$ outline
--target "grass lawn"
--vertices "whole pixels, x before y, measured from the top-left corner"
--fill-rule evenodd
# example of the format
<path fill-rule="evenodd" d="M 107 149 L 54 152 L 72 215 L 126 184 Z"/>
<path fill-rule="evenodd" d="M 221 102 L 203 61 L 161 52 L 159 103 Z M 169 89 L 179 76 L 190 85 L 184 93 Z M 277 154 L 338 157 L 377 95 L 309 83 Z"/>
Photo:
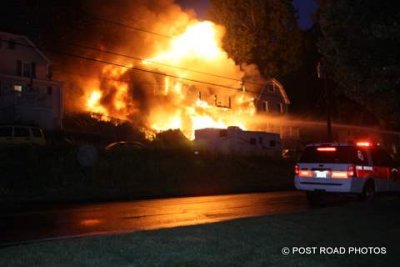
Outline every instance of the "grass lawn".
<path fill-rule="evenodd" d="M 243 219 L 214 224 L 139 232 L 128 234 L 53 241 L 0 248 L 0 266 L 272 266 L 399 266 L 400 256 L 400 200 L 394 197 L 387 197 L 371 203 L 356 202 L 334 207 L 329 207 L 293 214 L 287 214 Z M 281 254 L 282 247 L 295 247 L 293 246 L 326 247 L 386 247 L 386 254 L 382 255 L 291 255 L 285 256 Z"/>

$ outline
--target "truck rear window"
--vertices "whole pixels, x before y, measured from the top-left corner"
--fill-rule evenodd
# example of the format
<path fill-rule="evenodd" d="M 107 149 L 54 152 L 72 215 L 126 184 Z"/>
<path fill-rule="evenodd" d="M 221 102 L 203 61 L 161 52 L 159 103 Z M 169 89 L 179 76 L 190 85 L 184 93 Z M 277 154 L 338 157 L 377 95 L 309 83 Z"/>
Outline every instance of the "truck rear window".
<path fill-rule="evenodd" d="M 337 146 L 335 151 L 317 151 L 318 147 L 307 147 L 303 153 L 300 159 L 300 163 L 338 163 L 361 164 L 367 164 L 368 160 L 365 151 L 356 148 L 351 146 Z"/>

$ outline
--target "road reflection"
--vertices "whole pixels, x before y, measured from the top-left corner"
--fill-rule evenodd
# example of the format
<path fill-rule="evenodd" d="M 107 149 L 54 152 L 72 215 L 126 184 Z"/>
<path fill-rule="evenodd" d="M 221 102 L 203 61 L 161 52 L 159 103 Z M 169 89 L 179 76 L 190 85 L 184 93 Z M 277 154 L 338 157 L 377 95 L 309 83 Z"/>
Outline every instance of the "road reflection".
<path fill-rule="evenodd" d="M 0 244 L 5 244 L 15 242 L 72 237 L 90 235 L 127 232 L 183 226 L 217 222 L 240 218 L 280 213 L 287 213 L 296 212 L 308 209 L 304 194 L 300 192 L 290 191 L 292 192 L 282 192 L 195 197 L 164 199 L 81 205 L 65 208 L 55 208 L 4 214 L 0 216 Z"/>

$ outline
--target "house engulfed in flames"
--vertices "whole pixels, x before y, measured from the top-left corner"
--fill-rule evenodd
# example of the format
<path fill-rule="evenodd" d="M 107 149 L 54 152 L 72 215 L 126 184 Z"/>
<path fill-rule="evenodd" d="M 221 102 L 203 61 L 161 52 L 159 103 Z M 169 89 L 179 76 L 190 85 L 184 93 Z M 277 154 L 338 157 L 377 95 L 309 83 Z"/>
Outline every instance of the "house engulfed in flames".
<path fill-rule="evenodd" d="M 195 130 L 207 128 L 216 128 L 225 129 L 231 126 L 239 127 L 244 130 L 274 132 L 284 136 L 288 129 L 281 124 L 275 124 L 283 115 L 287 114 L 290 102 L 283 86 L 277 80 L 273 79 L 266 81 L 262 78 L 255 66 L 237 66 L 222 48 L 222 40 L 223 32 L 222 27 L 210 22 L 192 22 L 183 33 L 160 45 L 160 51 L 154 51 L 153 56 L 124 69 L 112 66 L 104 67 L 101 76 L 103 80 L 92 82 L 85 94 L 85 103 L 86 111 L 92 112 L 100 119 L 106 119 L 110 117 L 129 120 L 138 125 L 143 125 L 142 129 L 150 136 L 155 133 L 172 129 L 180 129 L 187 138 L 193 139 Z"/>

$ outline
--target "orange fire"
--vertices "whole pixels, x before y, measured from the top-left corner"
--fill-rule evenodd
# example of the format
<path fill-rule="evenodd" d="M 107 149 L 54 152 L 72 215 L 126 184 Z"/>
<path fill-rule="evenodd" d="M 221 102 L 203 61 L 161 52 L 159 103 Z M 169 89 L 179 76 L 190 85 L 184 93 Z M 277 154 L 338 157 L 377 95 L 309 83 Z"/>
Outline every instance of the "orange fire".
<path fill-rule="evenodd" d="M 102 92 L 96 89 L 90 93 L 90 94 L 87 101 L 87 110 L 88 108 L 91 112 L 98 113 L 106 115 L 108 115 L 108 113 L 107 111 L 99 102 L 102 96 Z"/>
<path fill-rule="evenodd" d="M 109 65 L 104 67 L 102 71 L 101 77 L 104 77 L 101 85 L 97 80 L 89 86 L 92 87 L 87 95 L 86 106 L 86 110 L 90 112 L 94 118 L 109 122 L 112 118 L 121 119 L 127 119 L 129 115 L 130 111 L 128 107 L 131 101 L 128 95 L 129 87 L 127 83 L 120 80 L 122 76 L 126 73 L 127 69 L 123 69 Z M 107 88 L 112 91 L 108 93 L 111 100 L 106 106 L 102 100 L 106 98 L 104 92 L 104 88 Z"/>
<path fill-rule="evenodd" d="M 192 22 L 181 35 L 159 44 L 160 51 L 155 51 L 153 56 L 143 61 L 143 66 L 147 69 L 154 69 L 165 74 L 160 84 L 154 84 L 148 101 L 151 107 L 144 115 L 147 127 L 156 132 L 172 129 L 179 129 L 190 139 L 194 138 L 194 130 L 204 128 L 225 128 L 229 126 L 238 126 L 245 130 L 249 128 L 246 123 L 255 113 L 254 98 L 242 90 L 241 79 L 243 74 L 222 48 L 221 42 L 224 32 L 223 27 L 208 21 L 202 22 Z M 112 100 L 110 104 L 104 105 L 105 96 L 101 87 L 93 88 L 87 96 L 86 109 L 91 112 L 113 117 L 130 119 L 131 120 L 141 112 L 134 94 L 130 94 L 128 83 L 117 81 L 126 73 L 126 69 L 110 66 L 103 68 L 102 76 L 115 80 L 107 81 L 104 85 L 113 88 Z"/>
<path fill-rule="evenodd" d="M 220 58 L 225 56 L 226 54 L 221 47 L 218 38 L 222 29 L 217 27 L 214 23 L 207 21 L 202 22 L 198 22 L 188 27 L 184 33 L 170 41 L 168 50 L 161 53 L 152 58 L 145 61 L 145 63 L 150 63 L 154 62 L 159 63 L 161 62 L 176 66 L 182 66 L 186 61 L 195 59 L 201 64 L 208 61 L 212 61 L 212 63 L 216 63 Z"/>

